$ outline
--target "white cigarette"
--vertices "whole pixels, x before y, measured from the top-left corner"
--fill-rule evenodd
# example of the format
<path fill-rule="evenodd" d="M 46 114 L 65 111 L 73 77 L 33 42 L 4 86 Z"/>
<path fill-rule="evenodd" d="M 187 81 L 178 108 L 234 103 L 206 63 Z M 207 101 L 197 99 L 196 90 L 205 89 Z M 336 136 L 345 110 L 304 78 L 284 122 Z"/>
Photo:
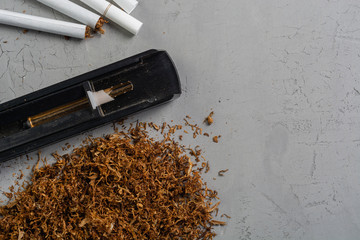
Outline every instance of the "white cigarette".
<path fill-rule="evenodd" d="M 136 35 L 139 31 L 142 25 L 142 23 L 138 20 L 128 14 L 105 0 L 80 0 L 84 3 L 112 21 L 124 28 L 130 32 Z"/>
<path fill-rule="evenodd" d="M 37 1 L 66 15 L 90 27 L 95 30 L 100 19 L 100 16 L 74 3 L 68 0 L 37 0 Z"/>
<path fill-rule="evenodd" d="M 3 24 L 30 29 L 46 32 L 77 38 L 84 39 L 86 35 L 87 30 L 87 26 L 75 23 L 73 23 L 57 20 L 34 16 L 0 9 L 0 24 Z"/>
<path fill-rule="evenodd" d="M 136 0 L 114 0 L 115 3 L 126 12 L 129 14 L 135 9 L 138 4 L 138 1 Z"/>

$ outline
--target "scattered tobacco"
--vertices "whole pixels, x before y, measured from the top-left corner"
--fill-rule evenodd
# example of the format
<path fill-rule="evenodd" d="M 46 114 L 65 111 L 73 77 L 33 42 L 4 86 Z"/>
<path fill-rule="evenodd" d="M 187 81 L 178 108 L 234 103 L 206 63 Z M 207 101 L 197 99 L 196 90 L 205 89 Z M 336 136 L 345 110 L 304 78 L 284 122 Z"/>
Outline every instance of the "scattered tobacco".
<path fill-rule="evenodd" d="M 218 173 L 219 176 L 224 176 L 224 172 L 225 173 L 230 169 L 226 169 L 224 170 L 220 170 Z"/>
<path fill-rule="evenodd" d="M 229 219 L 231 219 L 231 217 L 230 216 L 226 214 L 222 214 L 221 217 L 225 217 Z"/>
<path fill-rule="evenodd" d="M 212 239 L 215 235 L 212 228 L 215 225 L 225 225 L 225 222 L 213 219 L 212 213 L 218 211 L 219 202 L 217 192 L 210 189 L 201 179 L 201 170 L 195 168 L 196 164 L 191 163 L 191 155 L 199 161 L 200 149 L 196 148 L 190 152 L 190 157 L 186 153 L 186 148 L 170 138 L 170 133 L 182 127 L 176 127 L 169 133 L 164 132 L 165 127 L 161 127 L 164 138 L 157 140 L 150 138 L 146 128 L 147 123 L 139 123 L 134 127 L 109 135 L 103 138 L 89 138 L 87 143 L 82 147 L 74 149 L 71 154 L 62 155 L 54 154 L 56 161 L 53 165 L 48 165 L 46 159 L 38 157 L 45 163 L 43 167 L 39 168 L 39 162 L 33 169 L 30 183 L 22 186 L 24 190 L 5 194 L 13 200 L 5 206 L 0 207 L 0 239 L 140 239 Z M 158 130 L 161 128 L 154 124 L 147 125 Z M 209 162 L 203 163 L 208 172 Z"/>
<path fill-rule="evenodd" d="M 208 160 L 206 163 L 205 169 L 205 173 L 209 172 L 210 168 Z"/>
<path fill-rule="evenodd" d="M 214 113 L 213 110 L 205 119 L 204 121 L 209 125 L 211 125 L 214 121 L 212 117 Z"/>
<path fill-rule="evenodd" d="M 20 180 L 24 177 L 23 171 L 21 169 L 19 170 L 21 174 L 19 174 L 21 175 L 16 178 Z"/>
<path fill-rule="evenodd" d="M 213 142 L 218 143 L 219 139 L 219 136 L 214 136 L 213 138 Z"/>
<path fill-rule="evenodd" d="M 105 32 L 106 31 L 102 28 L 105 23 L 107 23 L 109 22 L 101 17 L 100 18 L 96 25 L 94 30 L 96 31 L 94 32 L 101 32 L 99 33 L 104 34 Z"/>
<path fill-rule="evenodd" d="M 88 26 L 86 26 L 85 35 L 85 37 L 86 39 L 94 37 L 92 35 L 92 29 Z"/>
<path fill-rule="evenodd" d="M 191 127 L 191 128 L 193 132 L 193 138 L 195 138 L 199 135 L 202 135 L 203 133 L 202 127 L 201 129 L 197 124 L 193 124 L 189 123 L 187 119 L 185 118 L 184 117 L 185 126 L 187 126 Z M 185 129 L 184 132 L 186 133 L 187 133 L 189 132 L 185 132 Z"/>

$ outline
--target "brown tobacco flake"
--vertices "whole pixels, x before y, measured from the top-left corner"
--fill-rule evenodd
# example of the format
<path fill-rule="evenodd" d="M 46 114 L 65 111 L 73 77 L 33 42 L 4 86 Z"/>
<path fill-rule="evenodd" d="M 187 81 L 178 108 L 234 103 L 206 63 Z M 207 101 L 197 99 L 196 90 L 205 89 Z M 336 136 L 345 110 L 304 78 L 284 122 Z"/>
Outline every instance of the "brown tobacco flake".
<path fill-rule="evenodd" d="M 184 117 L 185 126 L 187 126 L 191 127 L 191 129 L 193 132 L 193 138 L 195 138 L 199 135 L 202 135 L 202 128 L 200 128 L 197 124 L 193 124 L 189 123 L 187 119 L 185 118 Z M 184 130 L 184 132 L 188 133 L 188 132 Z"/>
<path fill-rule="evenodd" d="M 229 219 L 231 219 L 231 217 L 230 216 L 226 214 L 223 214 L 219 217 L 225 217 Z"/>
<path fill-rule="evenodd" d="M 105 32 L 106 31 L 102 28 L 105 23 L 107 23 L 109 22 L 101 17 L 98 21 L 94 30 L 96 31 L 94 32 L 100 32 L 98 33 L 104 34 Z"/>
<path fill-rule="evenodd" d="M 194 157 L 195 157 L 195 161 L 198 162 L 200 162 L 199 156 L 200 158 L 201 154 L 201 149 L 197 149 L 200 147 L 198 146 L 196 146 L 195 149 L 188 148 L 189 152 L 190 155 Z M 204 161 L 203 164 L 205 164 Z"/>
<path fill-rule="evenodd" d="M 17 179 L 21 180 L 24 176 L 23 171 L 21 169 L 19 170 L 21 174 L 20 175 Z"/>
<path fill-rule="evenodd" d="M 224 172 L 225 174 L 228 170 L 229 172 L 229 169 L 224 169 L 226 170 L 220 170 L 218 173 L 219 176 L 224 176 Z"/>
<path fill-rule="evenodd" d="M 86 26 L 85 35 L 85 39 L 92 38 L 93 38 L 92 34 L 90 33 L 92 33 L 92 29 L 88 26 Z"/>
<path fill-rule="evenodd" d="M 25 34 L 29 31 L 26 29 L 25 29 L 23 30 L 23 34 Z"/>
<path fill-rule="evenodd" d="M 221 226 L 226 225 L 226 222 L 222 221 L 215 220 L 211 220 L 211 224 L 214 225 L 223 225 Z"/>
<path fill-rule="evenodd" d="M 3 192 L 4 195 L 9 199 L 11 199 L 13 197 L 13 193 L 11 193 Z M 0 213 L 1 215 L 1 210 Z M 0 234 L 0 236 L 1 236 L 1 235 Z"/>
<path fill-rule="evenodd" d="M 31 182 L 22 183 L 23 190 L 3 194 L 14 200 L 5 206 L 0 206 L 0 239 L 140 239 L 212 239 L 215 235 L 212 226 L 217 225 L 223 225 L 227 223 L 213 219 L 213 214 L 217 213 L 220 202 L 216 191 L 209 189 L 203 181 L 199 170 L 191 159 L 201 157 L 201 151 L 198 146 L 187 155 L 189 149 L 170 138 L 171 133 L 164 131 L 163 138 L 157 140 L 150 138 L 144 123 L 137 123 L 136 126 L 101 138 L 88 138 L 81 147 L 75 149 L 69 154 L 61 155 L 54 153 L 55 163 L 51 166 L 39 155 L 38 163 L 32 169 Z M 39 167 L 39 161 L 43 161 L 43 167 Z M 208 168 L 209 162 L 204 163 L 204 167 Z"/>
<path fill-rule="evenodd" d="M 176 128 L 177 127 L 173 126 L 168 125 L 169 131 L 168 129 L 168 133 L 173 134 L 176 132 Z"/>
<path fill-rule="evenodd" d="M 159 131 L 160 127 L 158 126 L 154 123 L 150 122 L 149 124 L 148 122 L 149 127 L 153 128 L 154 130 Z"/>
<path fill-rule="evenodd" d="M 212 117 L 214 113 L 213 111 L 205 118 L 204 122 L 205 122 L 209 125 L 211 125 L 214 121 Z"/>
<path fill-rule="evenodd" d="M 214 136 L 213 138 L 213 142 L 218 143 L 219 142 L 219 138 L 222 136 L 218 135 L 220 136 Z"/>
<path fill-rule="evenodd" d="M 164 134 L 164 131 L 167 125 L 167 124 L 168 123 L 164 122 L 161 127 L 161 134 Z"/>
<path fill-rule="evenodd" d="M 209 163 L 209 162 L 206 163 L 205 172 L 205 173 L 209 172 L 210 168 Z"/>

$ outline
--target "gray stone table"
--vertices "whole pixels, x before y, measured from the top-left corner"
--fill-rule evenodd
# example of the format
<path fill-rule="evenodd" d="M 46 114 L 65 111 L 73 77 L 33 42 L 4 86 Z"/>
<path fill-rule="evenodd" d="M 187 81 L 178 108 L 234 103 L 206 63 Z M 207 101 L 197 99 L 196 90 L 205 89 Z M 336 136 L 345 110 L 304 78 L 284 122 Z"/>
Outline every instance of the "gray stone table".
<path fill-rule="evenodd" d="M 360 19 L 360 2 L 353 0 L 316 0 L 310 1 L 288 0 L 238 0 L 216 1 L 165 0 L 151 1 L 141 0 L 133 15 L 145 23 L 139 35 L 133 37 L 112 24 L 105 26 L 106 34 L 82 41 L 31 31 L 24 34 L 21 29 L 0 25 L 0 99 L 1 103 L 152 48 L 167 50 L 176 64 L 182 81 L 183 94 L 179 99 L 163 106 L 136 115 L 127 120 L 127 124 L 138 119 L 144 121 L 182 123 L 185 115 L 192 116 L 191 121 L 201 123 L 210 111 L 215 111 L 213 126 L 203 128 L 209 133 L 222 135 L 218 144 L 213 143 L 210 138 L 200 137 L 194 140 L 190 135 L 183 139 L 186 144 L 199 144 L 210 164 L 210 171 L 203 176 L 209 187 L 217 190 L 221 199 L 220 212 L 231 216 L 226 227 L 215 227 L 217 239 L 276 240 L 282 239 L 321 240 L 351 240 L 360 239 Z M 0 8 L 58 19 L 72 20 L 32 0 L 1 0 Z M 32 153 L 33 160 L 28 161 L 22 157 L 0 164 L 0 190 L 6 192 L 16 179 L 19 169 L 29 174 L 27 167 L 35 162 L 36 154 Z M 66 142 L 78 146 L 88 133 L 97 136 L 112 132 L 113 128 L 109 125 L 41 150 L 46 157 Z M 230 169 L 223 177 L 218 177 L 218 170 Z"/>

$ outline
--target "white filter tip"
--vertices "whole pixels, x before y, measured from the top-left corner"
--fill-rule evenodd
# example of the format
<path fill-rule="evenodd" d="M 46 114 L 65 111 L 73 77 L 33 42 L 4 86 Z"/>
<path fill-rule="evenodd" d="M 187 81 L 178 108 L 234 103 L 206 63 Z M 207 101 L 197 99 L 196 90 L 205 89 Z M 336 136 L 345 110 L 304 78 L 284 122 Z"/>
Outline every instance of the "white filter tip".
<path fill-rule="evenodd" d="M 95 92 L 87 91 L 87 94 L 93 109 L 97 109 L 95 108 L 103 104 L 113 101 L 114 99 L 102 90 Z"/>
<path fill-rule="evenodd" d="M 114 0 L 114 2 L 126 12 L 129 14 L 137 7 L 138 3 L 138 1 L 136 0 Z"/>

